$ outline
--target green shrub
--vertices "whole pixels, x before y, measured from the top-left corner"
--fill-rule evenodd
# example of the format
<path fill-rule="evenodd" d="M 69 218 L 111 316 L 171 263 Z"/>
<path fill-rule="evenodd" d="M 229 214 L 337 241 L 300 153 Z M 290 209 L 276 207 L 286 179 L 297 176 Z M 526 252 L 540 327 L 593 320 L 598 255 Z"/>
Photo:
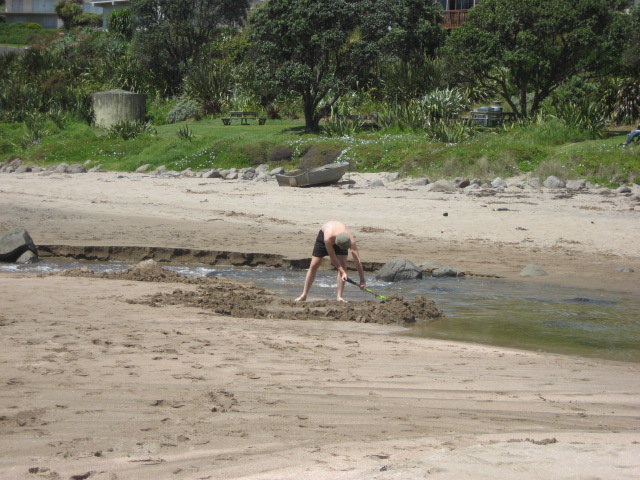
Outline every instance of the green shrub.
<path fill-rule="evenodd" d="M 147 97 L 146 107 L 147 117 L 156 126 L 167 124 L 167 118 L 169 113 L 175 106 L 178 102 L 178 100 L 174 98 L 165 99 L 160 97 L 155 97 L 151 98 Z"/>
<path fill-rule="evenodd" d="M 149 123 L 137 121 L 120 121 L 108 128 L 108 136 L 113 139 L 118 138 L 125 140 L 129 140 L 134 139 L 143 134 L 155 135 L 156 131 Z"/>
<path fill-rule="evenodd" d="M 616 99 L 613 114 L 613 120 L 617 125 L 634 124 L 639 117 L 640 119 L 640 81 L 633 79 L 621 85 L 616 93 Z"/>
<path fill-rule="evenodd" d="M 191 68 L 184 81 L 183 87 L 185 96 L 190 100 L 197 102 L 201 107 L 206 115 L 221 113 L 227 102 L 228 93 L 233 85 L 233 70 L 230 65 L 226 62 L 214 60 L 197 64 Z"/>
<path fill-rule="evenodd" d="M 79 27 L 100 28 L 102 25 L 102 15 L 93 13 L 83 12 L 75 18 L 75 25 Z"/>
<path fill-rule="evenodd" d="M 200 106 L 195 101 L 189 100 L 183 100 L 176 104 L 167 115 L 167 123 L 172 124 L 188 120 L 194 118 L 199 119 L 202 113 Z"/>
<path fill-rule="evenodd" d="M 190 130 L 188 125 L 185 125 L 179 129 L 177 133 L 178 138 L 189 141 L 193 140 L 194 136 L 192 131 Z"/>
<path fill-rule="evenodd" d="M 602 137 L 604 129 L 609 123 L 608 117 L 605 106 L 601 104 L 587 101 L 581 102 L 566 102 L 555 106 L 555 115 L 569 126 L 588 133 L 588 137 L 593 139 Z"/>
<path fill-rule="evenodd" d="M 324 124 L 323 131 L 324 134 L 330 137 L 338 137 L 354 135 L 359 129 L 359 121 L 355 118 L 347 116 L 332 114 L 329 121 Z"/>
<path fill-rule="evenodd" d="M 41 140 L 43 138 L 49 135 L 50 133 L 45 126 L 45 117 L 41 114 L 36 112 L 36 113 L 31 112 L 25 116 L 25 122 L 26 132 L 23 136 L 20 142 L 22 148 L 25 150 L 33 145 L 38 144 Z"/>
<path fill-rule="evenodd" d="M 441 118 L 430 122 L 425 128 L 427 137 L 436 142 L 450 143 L 459 143 L 472 136 L 474 132 L 474 128 L 470 123 L 462 121 Z"/>
<path fill-rule="evenodd" d="M 55 124 L 57 128 L 61 130 L 64 129 L 69 120 L 69 116 L 61 107 L 57 105 L 49 109 L 47 113 L 47 117 Z"/>
<path fill-rule="evenodd" d="M 5 155 L 10 153 L 14 150 L 14 146 L 13 145 L 8 139 L 0 138 L 0 155 Z"/>
<path fill-rule="evenodd" d="M 132 38 L 134 30 L 134 26 L 133 17 L 129 8 L 114 10 L 109 16 L 107 20 L 107 27 L 110 32 L 115 35 L 118 35 L 128 40 Z"/>
<path fill-rule="evenodd" d="M 386 129 L 393 129 L 401 132 L 408 131 L 421 131 L 425 123 L 424 115 L 420 107 L 414 100 L 405 104 L 399 103 L 384 105 L 379 113 L 378 122 L 380 126 Z"/>
<path fill-rule="evenodd" d="M 417 107 L 422 110 L 423 114 L 427 120 L 447 119 L 456 118 L 471 108 L 471 104 L 469 99 L 463 91 L 455 89 L 437 89 L 425 95 L 417 101 Z"/>
<path fill-rule="evenodd" d="M 38 23 L 13 22 L 15 23 L 8 23 L 4 24 L 0 23 L 0 43 L 18 45 L 26 45 L 34 35 L 38 35 L 44 33 L 51 33 L 53 30 L 44 30 Z"/>

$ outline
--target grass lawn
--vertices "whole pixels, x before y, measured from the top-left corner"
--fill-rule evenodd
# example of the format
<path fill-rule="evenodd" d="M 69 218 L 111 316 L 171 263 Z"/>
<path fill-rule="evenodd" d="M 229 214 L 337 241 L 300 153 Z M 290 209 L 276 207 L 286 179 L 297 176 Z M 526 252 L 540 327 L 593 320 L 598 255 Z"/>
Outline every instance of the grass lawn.
<path fill-rule="evenodd" d="M 132 171 L 144 164 L 180 171 L 190 168 L 199 171 L 207 169 L 256 166 L 262 163 L 293 169 L 300 165 L 305 154 L 312 149 L 316 162 L 339 155 L 340 160 L 351 162 L 357 171 L 398 171 L 407 176 L 426 176 L 432 179 L 461 177 L 478 178 L 487 182 L 497 176 L 508 177 L 528 172 L 541 178 L 554 174 L 564 179 L 583 178 L 606 185 L 640 181 L 640 146 L 633 145 L 625 150 L 619 146 L 626 136 L 627 130 L 613 131 L 602 140 L 572 139 L 562 142 L 529 129 L 479 133 L 461 144 L 432 143 L 419 133 L 369 131 L 343 137 L 332 137 L 304 132 L 304 122 L 292 120 L 268 120 L 264 126 L 255 121 L 247 125 L 224 125 L 220 118 L 155 126 L 155 134 L 144 134 L 130 140 L 110 137 L 104 129 L 73 121 L 62 128 L 49 121 L 45 126 L 45 135 L 36 142 L 27 143 L 28 131 L 24 124 L 0 124 L 0 163 L 19 156 L 26 164 L 46 166 L 62 163 L 83 163 L 89 167 L 100 165 L 103 170 Z"/>

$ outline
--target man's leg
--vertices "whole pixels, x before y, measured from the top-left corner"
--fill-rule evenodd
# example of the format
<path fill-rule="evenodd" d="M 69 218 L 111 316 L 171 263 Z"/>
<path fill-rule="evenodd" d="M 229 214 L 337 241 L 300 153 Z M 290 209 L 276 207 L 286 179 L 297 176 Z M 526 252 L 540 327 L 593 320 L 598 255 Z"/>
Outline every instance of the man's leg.
<path fill-rule="evenodd" d="M 314 281 L 319 267 L 323 259 L 322 257 L 318 257 L 312 256 L 310 265 L 305 278 L 304 286 L 302 294 L 297 298 L 296 297 L 295 301 L 302 301 L 306 300 L 307 296 L 312 285 Z"/>
<path fill-rule="evenodd" d="M 337 279 L 337 300 L 339 301 L 346 302 L 343 297 L 344 283 L 341 276 L 340 272 L 338 270 Z M 347 261 L 348 255 L 337 255 L 338 260 L 341 266 L 346 270 Z"/>
<path fill-rule="evenodd" d="M 632 142 L 634 138 L 640 135 L 640 130 L 633 130 L 628 136 L 626 141 L 624 144 L 624 146 L 626 146 Z"/>

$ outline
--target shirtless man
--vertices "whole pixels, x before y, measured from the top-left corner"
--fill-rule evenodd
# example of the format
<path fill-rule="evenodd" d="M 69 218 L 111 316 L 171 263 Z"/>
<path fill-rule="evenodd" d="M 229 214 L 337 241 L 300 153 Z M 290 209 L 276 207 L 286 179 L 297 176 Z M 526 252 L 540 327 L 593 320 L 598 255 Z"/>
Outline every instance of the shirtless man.
<path fill-rule="evenodd" d="M 350 249 L 354 261 L 356 265 L 360 281 L 359 287 L 363 290 L 366 286 L 364 273 L 356 243 L 355 238 L 342 222 L 336 221 L 329 221 L 323 225 L 318 235 L 314 246 L 310 265 L 306 275 L 303 292 L 295 301 L 305 301 L 314 281 L 319 267 L 324 257 L 328 254 L 334 267 L 338 270 L 337 281 L 337 300 L 345 302 L 343 297 L 344 283 L 347 278 L 346 266 L 349 250 Z"/>

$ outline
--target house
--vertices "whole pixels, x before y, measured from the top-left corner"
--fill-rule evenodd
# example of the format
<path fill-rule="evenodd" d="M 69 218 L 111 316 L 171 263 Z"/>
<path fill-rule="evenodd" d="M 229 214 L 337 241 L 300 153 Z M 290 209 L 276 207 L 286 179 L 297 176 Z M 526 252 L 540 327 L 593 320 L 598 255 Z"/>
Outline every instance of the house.
<path fill-rule="evenodd" d="M 127 8 L 131 5 L 131 0 L 93 0 L 89 2 L 95 7 L 101 7 L 103 14 L 103 28 L 106 29 L 107 25 L 108 18 L 111 13 L 116 10 Z M 266 1 L 264 0 L 251 0 L 251 4 L 253 9 L 259 3 Z"/>
<path fill-rule="evenodd" d="M 54 9 L 55 4 L 57 0 L 6 0 L 5 5 L 5 18 L 7 23 L 18 22 L 36 23 L 47 29 L 53 29 L 62 28 L 62 22 L 57 16 Z M 91 1 L 83 0 L 83 11 L 89 13 L 102 14 L 102 8 L 94 6 Z"/>
<path fill-rule="evenodd" d="M 479 4 L 483 0 L 439 0 L 444 10 L 444 14 L 443 27 L 449 29 L 460 26 L 466 19 L 469 10 Z M 638 6 L 640 5 L 640 0 L 629 0 L 629 7 Z"/>
<path fill-rule="evenodd" d="M 107 21 L 110 14 L 115 10 L 126 8 L 130 6 L 130 0 L 101 0 L 97 1 L 93 1 L 89 2 L 96 8 L 101 8 L 103 17 L 102 26 L 105 30 L 107 27 Z"/>
<path fill-rule="evenodd" d="M 444 14 L 443 27 L 449 29 L 460 26 L 466 19 L 467 14 L 469 10 L 481 2 L 481 0 L 440 0 L 442 6 L 444 10 Z"/>

